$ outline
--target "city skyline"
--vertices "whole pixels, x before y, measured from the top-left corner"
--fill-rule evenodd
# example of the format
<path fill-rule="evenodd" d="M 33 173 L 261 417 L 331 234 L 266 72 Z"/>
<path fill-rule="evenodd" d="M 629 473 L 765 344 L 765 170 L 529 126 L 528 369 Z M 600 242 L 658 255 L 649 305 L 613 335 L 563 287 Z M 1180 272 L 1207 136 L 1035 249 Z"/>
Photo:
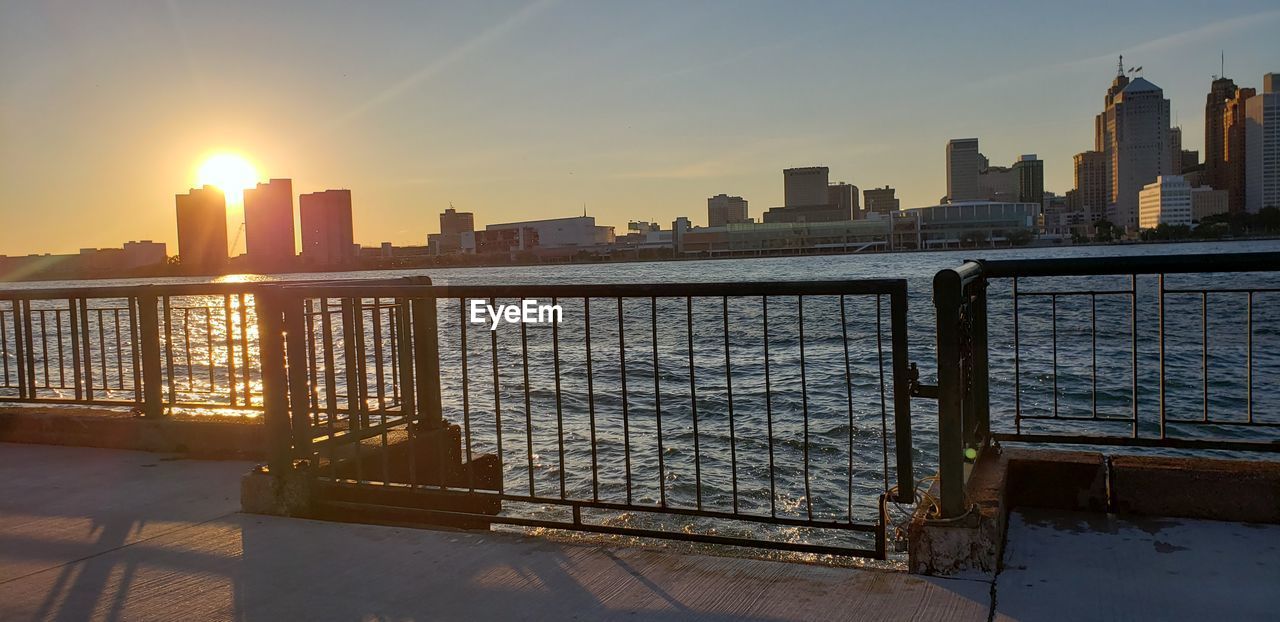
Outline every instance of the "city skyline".
<path fill-rule="evenodd" d="M 847 181 L 864 189 L 893 186 L 904 208 L 932 205 L 946 192 L 943 147 L 952 138 L 977 135 L 992 162 L 1006 163 L 1033 152 L 1044 161 L 1044 188 L 1061 194 L 1072 187 L 1072 155 L 1092 148 L 1089 129 L 1120 52 L 1166 92 L 1186 149 L 1203 149 L 1203 101 L 1224 50 L 1227 74 L 1243 87 L 1259 87 L 1273 55 L 1266 32 L 1280 21 L 1280 12 L 1252 2 L 1174 11 L 1121 8 L 1109 23 L 1074 41 L 1040 29 L 1032 39 L 1015 28 L 1050 19 L 1078 20 L 1061 9 L 1014 15 L 1008 9 L 984 11 L 985 24 L 1009 40 L 954 41 L 943 58 L 925 34 L 975 24 L 975 17 L 936 12 L 915 22 L 868 7 L 806 7 L 816 23 L 849 21 L 846 30 L 825 26 L 808 33 L 767 19 L 783 9 L 702 5 L 677 25 L 626 10 L 539 1 L 484 13 L 452 6 L 401 15 L 389 9 L 353 22 L 348 9 L 322 6 L 290 18 L 280 7 L 250 11 L 260 22 L 239 33 L 238 50 L 214 37 L 236 11 L 174 3 L 164 16 L 40 5 L 6 8 L 0 24 L 0 71 L 6 138 L 0 145 L 0 199 L 16 215 L 0 237 L 0 254 L 57 253 L 145 238 L 176 244 L 172 197 L 196 186 L 195 170 L 210 153 L 232 151 L 251 159 L 261 179 L 292 178 L 296 195 L 338 187 L 354 191 L 357 243 L 422 244 L 449 203 L 490 223 L 575 215 L 584 203 L 600 223 L 622 228 L 630 219 L 669 222 L 679 215 L 702 215 L 708 198 L 723 193 L 742 197 L 762 210 L 785 203 L 776 172 L 786 167 L 830 166 L 833 181 Z M 308 41 L 309 28 L 329 33 L 342 26 L 363 44 L 384 35 L 371 51 Z M 761 93 L 750 85 L 754 71 L 791 97 Z M 137 57 L 158 39 L 173 44 L 174 55 Z M 564 43 L 538 48 L 534 59 L 519 56 L 554 34 Z M 957 65 L 991 67 L 985 78 L 973 79 Z M 410 36 L 409 23 L 426 28 L 432 44 Z M 622 32 L 628 19 L 653 28 Z M 886 19 L 880 34 L 867 26 Z M 582 57 L 576 46 L 599 51 Z"/>

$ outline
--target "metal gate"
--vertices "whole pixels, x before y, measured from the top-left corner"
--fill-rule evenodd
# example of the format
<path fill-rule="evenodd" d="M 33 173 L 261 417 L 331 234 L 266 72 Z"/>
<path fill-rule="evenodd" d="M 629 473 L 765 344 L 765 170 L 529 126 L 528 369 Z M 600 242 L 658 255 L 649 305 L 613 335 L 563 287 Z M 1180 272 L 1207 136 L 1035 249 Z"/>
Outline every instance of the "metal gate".
<path fill-rule="evenodd" d="M 400 283 L 369 285 L 332 283 L 275 288 L 257 295 L 263 390 L 271 472 L 305 472 L 313 493 L 314 514 L 341 519 L 483 527 L 494 523 L 810 552 L 885 557 L 887 501 L 911 501 L 913 490 L 907 346 L 907 288 L 905 280 L 606 285 L 434 286 L 424 278 Z"/>

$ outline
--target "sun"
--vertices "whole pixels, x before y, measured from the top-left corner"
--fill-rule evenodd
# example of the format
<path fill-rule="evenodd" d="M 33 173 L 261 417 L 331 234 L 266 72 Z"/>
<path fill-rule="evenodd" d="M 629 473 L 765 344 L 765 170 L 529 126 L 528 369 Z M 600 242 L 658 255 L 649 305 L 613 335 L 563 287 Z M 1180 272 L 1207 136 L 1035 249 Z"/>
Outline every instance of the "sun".
<path fill-rule="evenodd" d="M 210 185 L 218 187 L 226 195 L 228 202 L 236 203 L 240 201 L 244 190 L 254 187 L 258 180 L 257 172 L 252 164 L 242 156 L 231 153 L 221 153 L 211 156 L 202 163 L 197 171 L 196 178 L 197 185 Z"/>

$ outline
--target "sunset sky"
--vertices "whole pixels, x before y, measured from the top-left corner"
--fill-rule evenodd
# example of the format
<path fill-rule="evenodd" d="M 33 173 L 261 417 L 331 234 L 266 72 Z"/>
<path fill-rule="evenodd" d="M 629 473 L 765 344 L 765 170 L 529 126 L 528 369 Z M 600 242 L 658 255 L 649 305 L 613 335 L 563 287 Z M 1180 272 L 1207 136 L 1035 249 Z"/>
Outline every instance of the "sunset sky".
<path fill-rule="evenodd" d="M 630 218 L 669 222 L 679 214 L 705 225 L 705 198 L 721 192 L 745 196 L 753 217 L 782 202 L 782 168 L 829 165 L 833 181 L 897 188 L 904 207 L 933 204 L 945 193 L 943 149 L 948 138 L 977 136 L 991 163 L 1007 165 L 1023 153 L 1037 153 L 1046 163 L 1046 189 L 1061 193 L 1071 188 L 1071 154 L 1092 148 L 1092 123 L 1121 52 L 1169 97 L 1187 149 L 1202 149 L 1204 96 L 1224 50 L 1227 74 L 1243 86 L 1260 87 L 1263 72 L 1280 70 L 1280 9 L 1275 2 L 1086 2 L 939 3 L 938 7 L 885 2 L 352 2 L 47 2 L 0 3 L 0 254 L 57 253 L 145 238 L 166 241 L 176 253 L 173 194 L 187 190 L 207 155 L 230 151 L 248 157 L 262 177 L 292 177 L 296 192 L 351 188 L 358 243 L 423 244 L 448 204 L 475 213 L 478 224 L 589 213 L 621 230 Z"/>

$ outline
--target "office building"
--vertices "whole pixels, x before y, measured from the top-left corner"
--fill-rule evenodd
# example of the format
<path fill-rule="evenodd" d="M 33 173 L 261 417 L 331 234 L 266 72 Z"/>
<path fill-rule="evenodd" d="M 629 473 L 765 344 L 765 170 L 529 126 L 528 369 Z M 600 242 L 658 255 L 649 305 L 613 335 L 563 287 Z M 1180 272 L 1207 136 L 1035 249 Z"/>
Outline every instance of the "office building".
<path fill-rule="evenodd" d="M 1241 213 L 1245 211 L 1246 179 L 1246 107 L 1247 101 L 1256 95 L 1256 90 L 1252 88 L 1238 88 L 1234 96 L 1225 102 L 1222 122 L 1224 142 L 1223 147 L 1223 160 L 1220 170 L 1223 185 L 1213 187 L 1228 190 L 1228 205 L 1231 213 Z"/>
<path fill-rule="evenodd" d="M 822 205 L 827 204 L 828 198 L 829 172 L 828 167 L 804 167 L 798 168 L 784 169 L 784 207 L 792 207 Z"/>
<path fill-rule="evenodd" d="M 1228 213 L 1228 193 L 1224 190 L 1216 190 L 1208 186 L 1192 187 L 1191 195 L 1192 220 L 1197 223 L 1207 217 L 1219 215 Z"/>
<path fill-rule="evenodd" d="M 1096 123 L 1101 132 L 1099 150 L 1103 152 L 1108 161 L 1108 178 L 1109 192 L 1108 219 L 1111 223 L 1128 231 L 1135 231 L 1138 227 L 1138 195 L 1142 188 L 1162 175 L 1171 175 L 1174 167 L 1171 151 L 1167 146 L 1170 136 L 1170 104 L 1159 87 L 1141 77 L 1129 80 L 1122 74 L 1117 77 L 1107 97 L 1108 105 Z M 1124 84 L 1117 92 L 1112 93 L 1118 84 Z"/>
<path fill-rule="evenodd" d="M 841 220 L 850 220 L 860 217 L 859 202 L 860 204 L 859 191 L 857 186 L 843 182 L 828 185 L 828 203 L 842 216 Z"/>
<path fill-rule="evenodd" d="M 147 240 L 125 242 L 123 246 L 123 252 L 122 267 L 126 269 L 133 269 L 164 264 L 167 260 L 167 247 L 165 243 Z"/>
<path fill-rule="evenodd" d="M 710 227 L 722 226 L 726 224 L 746 222 L 748 218 L 748 202 L 740 196 L 731 196 L 724 194 L 719 194 L 707 199 L 708 221 Z"/>
<path fill-rule="evenodd" d="M 272 179 L 265 183 L 258 183 L 255 188 L 244 190 L 243 200 L 247 258 L 251 267 L 258 268 L 280 268 L 289 266 L 296 257 L 292 188 L 291 179 Z"/>
<path fill-rule="evenodd" d="M 332 267 L 348 264 L 355 259 L 356 254 L 353 235 L 352 203 L 350 190 L 340 189 L 300 195 L 299 208 L 302 233 L 302 260 L 311 266 Z"/>
<path fill-rule="evenodd" d="M 1087 213 L 1090 226 L 1106 218 L 1107 207 L 1109 203 L 1109 192 L 1107 180 L 1108 163 L 1105 154 L 1099 151 L 1086 151 L 1075 155 L 1073 161 L 1075 194 L 1071 198 L 1071 207 Z"/>
<path fill-rule="evenodd" d="M 1172 175 L 1161 175 L 1153 182 L 1144 186 L 1139 193 L 1139 225 L 1141 229 L 1152 229 L 1160 225 L 1191 225 L 1193 218 L 1191 186 L 1180 176 Z"/>
<path fill-rule="evenodd" d="M 1263 92 L 1246 101 L 1246 207 L 1249 212 L 1256 213 L 1266 207 L 1280 208 L 1280 73 L 1267 73 L 1263 79 Z"/>
<path fill-rule="evenodd" d="M 451 206 L 439 215 L 440 229 L 440 233 L 445 236 L 458 235 L 465 232 L 474 231 L 474 214 L 471 212 L 459 212 Z"/>
<path fill-rule="evenodd" d="M 1225 165 L 1225 130 L 1223 122 L 1227 102 L 1235 97 L 1238 89 L 1235 83 L 1229 78 L 1223 76 L 1214 78 L 1209 92 L 1206 97 L 1205 116 L 1205 169 L 1201 182 L 1216 189 L 1226 189 L 1227 183 Z"/>
<path fill-rule="evenodd" d="M 1042 230 L 1043 208 L 1041 202 L 1030 203 L 987 201 L 960 202 L 903 210 L 903 214 L 912 214 L 918 218 L 918 249 L 992 245 L 1012 245 L 1021 233 L 1028 242 Z"/>
<path fill-rule="evenodd" d="M 873 213 L 888 214 L 899 210 L 899 200 L 895 196 L 896 190 L 887 185 L 882 188 L 875 188 L 864 190 L 864 195 L 865 211 L 869 214 Z"/>
<path fill-rule="evenodd" d="M 975 200 L 983 197 L 979 185 L 979 175 L 986 167 L 984 159 L 979 151 L 979 142 L 977 138 L 951 139 L 946 147 L 947 202 L 955 202 Z"/>
<path fill-rule="evenodd" d="M 207 185 L 199 189 L 192 189 L 186 194 L 176 195 L 176 216 L 178 239 L 178 252 L 184 271 L 196 273 L 213 273 L 224 269 L 228 258 L 227 249 L 228 241 L 226 221 L 226 204 L 223 192 L 216 187 Z"/>
<path fill-rule="evenodd" d="M 1017 179 L 1017 188 L 1016 201 L 1023 203 L 1044 203 L 1044 170 L 1043 161 L 1037 158 L 1036 154 L 1027 154 L 1022 156 L 1011 167 Z"/>
<path fill-rule="evenodd" d="M 532 239 L 525 231 L 533 231 L 536 235 L 536 246 L 542 249 L 580 249 L 610 244 L 615 241 L 614 227 L 608 226 L 597 226 L 594 217 L 586 216 L 570 217 L 486 225 L 485 232 L 509 231 L 514 233 L 498 234 L 518 237 L 514 250 L 529 250 L 533 248 Z"/>

